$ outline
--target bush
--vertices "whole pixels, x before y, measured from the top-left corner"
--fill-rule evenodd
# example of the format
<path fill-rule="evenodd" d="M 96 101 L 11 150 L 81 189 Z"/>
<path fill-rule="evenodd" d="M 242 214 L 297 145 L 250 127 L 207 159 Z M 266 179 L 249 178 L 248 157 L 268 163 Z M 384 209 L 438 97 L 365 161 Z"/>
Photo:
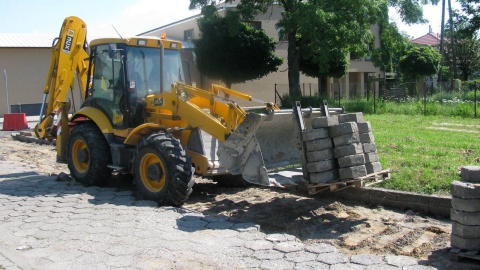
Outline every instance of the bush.
<path fill-rule="evenodd" d="M 292 108 L 295 100 L 300 100 L 302 108 L 311 106 L 317 108 L 323 104 L 323 100 L 327 100 L 330 108 L 342 107 L 348 112 L 362 112 L 366 114 L 387 114 L 445 116 L 453 116 L 467 118 L 474 116 L 473 95 L 473 91 L 469 92 L 441 92 L 429 97 L 425 104 L 422 98 L 409 98 L 399 101 L 393 101 L 377 99 L 375 105 L 372 99 L 342 99 L 339 106 L 338 100 L 330 99 L 326 99 L 319 96 L 309 96 L 294 99 L 285 94 L 282 98 L 281 108 L 288 109 Z"/>

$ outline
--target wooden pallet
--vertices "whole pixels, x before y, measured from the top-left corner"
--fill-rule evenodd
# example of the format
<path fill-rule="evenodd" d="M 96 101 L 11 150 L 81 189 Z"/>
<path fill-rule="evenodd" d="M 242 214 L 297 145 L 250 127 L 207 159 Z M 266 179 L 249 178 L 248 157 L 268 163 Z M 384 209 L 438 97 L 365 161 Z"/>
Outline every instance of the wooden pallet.
<path fill-rule="evenodd" d="M 453 248 L 450 252 L 450 257 L 452 261 L 459 262 L 463 260 L 467 260 L 474 261 L 478 263 L 480 263 L 480 251 L 463 251 L 457 248 Z"/>
<path fill-rule="evenodd" d="M 359 188 L 367 187 L 384 181 L 390 179 L 390 170 L 382 170 L 382 171 L 374 173 L 361 177 L 354 179 L 337 182 L 321 184 L 311 184 L 307 185 L 307 190 L 310 195 L 314 195 L 324 191 L 329 191 L 334 192 L 342 190 L 350 187 Z"/>

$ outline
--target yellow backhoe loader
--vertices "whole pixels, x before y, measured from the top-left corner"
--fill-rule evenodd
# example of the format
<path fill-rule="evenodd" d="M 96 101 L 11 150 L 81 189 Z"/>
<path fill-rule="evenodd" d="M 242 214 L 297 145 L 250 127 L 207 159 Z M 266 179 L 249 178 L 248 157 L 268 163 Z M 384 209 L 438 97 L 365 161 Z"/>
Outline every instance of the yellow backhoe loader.
<path fill-rule="evenodd" d="M 301 163 L 301 146 L 295 145 L 292 112 L 279 110 L 274 104 L 258 100 L 244 93 L 214 85 L 207 91 L 185 84 L 181 56 L 182 42 L 152 37 L 110 38 L 95 39 L 86 45 L 86 24 L 78 17 L 67 17 L 64 21 L 58 39 L 52 48 L 52 56 L 45 87 L 41 117 L 34 131 L 38 137 L 44 139 L 56 139 L 58 162 L 67 163 L 72 177 L 83 185 L 101 185 L 116 171 L 132 174 L 140 194 L 146 199 L 156 201 L 160 204 L 180 205 L 188 198 L 194 184 L 193 175 L 212 176 L 225 174 L 240 175 L 248 182 L 264 185 L 276 184 L 267 174 L 267 168 Z M 79 82 L 83 106 L 69 117 L 68 91 L 73 87 L 75 77 Z M 261 102 L 263 109 L 260 113 L 248 112 L 236 103 L 235 98 Z M 261 138 L 257 139 L 256 133 L 261 133 Z"/>

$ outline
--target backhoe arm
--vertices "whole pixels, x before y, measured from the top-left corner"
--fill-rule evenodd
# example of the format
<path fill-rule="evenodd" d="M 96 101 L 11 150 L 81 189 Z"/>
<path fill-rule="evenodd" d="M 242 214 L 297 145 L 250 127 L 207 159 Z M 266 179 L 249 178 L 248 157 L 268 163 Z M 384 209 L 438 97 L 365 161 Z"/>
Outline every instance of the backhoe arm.
<path fill-rule="evenodd" d="M 82 103 L 85 95 L 87 79 L 88 59 L 88 54 L 85 47 L 86 43 L 86 25 L 84 21 L 77 17 L 72 16 L 65 19 L 61 28 L 59 36 L 53 43 L 50 63 L 44 88 L 44 94 L 39 122 L 34 129 L 37 136 L 42 139 L 45 138 L 53 139 L 57 134 L 53 128 L 53 120 L 55 115 L 62 106 L 61 104 L 67 100 L 69 89 L 74 87 L 74 80 L 76 75 L 81 93 Z"/>

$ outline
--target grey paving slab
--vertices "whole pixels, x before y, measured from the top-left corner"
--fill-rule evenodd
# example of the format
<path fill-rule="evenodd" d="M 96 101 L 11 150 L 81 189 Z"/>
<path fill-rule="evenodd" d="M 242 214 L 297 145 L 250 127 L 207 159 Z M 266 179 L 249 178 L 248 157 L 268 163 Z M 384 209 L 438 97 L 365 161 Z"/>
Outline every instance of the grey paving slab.
<path fill-rule="evenodd" d="M 367 266 L 371 265 L 382 264 L 384 263 L 383 258 L 379 256 L 367 254 L 361 254 L 359 255 L 352 255 L 350 259 L 351 263 Z"/>
<path fill-rule="evenodd" d="M 349 257 L 342 253 L 325 253 L 318 255 L 317 260 L 323 263 L 330 265 L 340 264 L 344 264 L 349 262 Z"/>
<path fill-rule="evenodd" d="M 407 256 L 403 256 L 397 255 L 399 256 L 385 256 L 385 261 L 390 265 L 400 267 L 404 267 L 418 264 L 418 260 L 412 257 Z"/>
<path fill-rule="evenodd" d="M 385 269 L 400 266 L 397 257 L 386 259 L 369 254 L 348 256 L 327 243 L 304 243 L 291 234 L 265 234 L 258 224 L 240 221 L 223 216 L 206 215 L 186 208 L 158 207 L 156 203 L 137 199 L 128 191 L 111 188 L 85 187 L 71 181 L 58 181 L 53 177 L 36 173 L 35 167 L 8 161 L 0 161 L 0 244 L 0 266 L 9 270 L 14 269 L 199 269 L 352 269 L 358 266 L 369 267 L 373 265 L 385 265 Z M 418 266 L 415 261 L 409 260 L 408 267 Z"/>

